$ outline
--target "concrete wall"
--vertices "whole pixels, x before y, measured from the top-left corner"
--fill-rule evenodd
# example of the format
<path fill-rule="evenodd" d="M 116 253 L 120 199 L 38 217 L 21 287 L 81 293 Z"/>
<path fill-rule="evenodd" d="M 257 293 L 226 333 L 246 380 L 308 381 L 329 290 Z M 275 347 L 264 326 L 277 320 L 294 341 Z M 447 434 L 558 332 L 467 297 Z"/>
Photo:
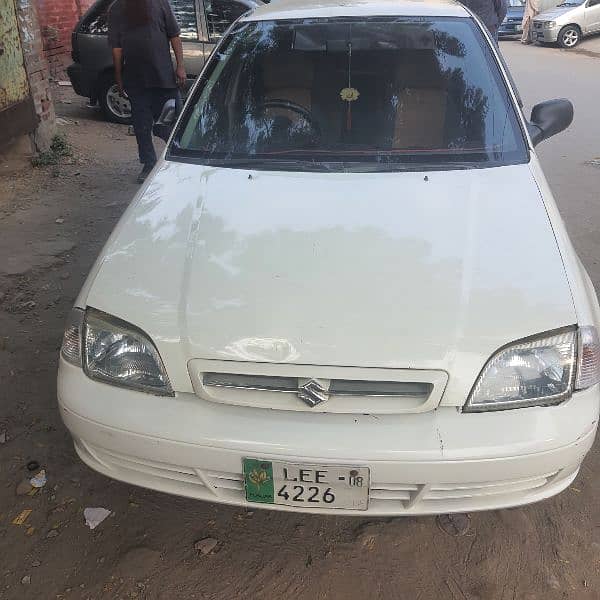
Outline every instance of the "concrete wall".
<path fill-rule="evenodd" d="M 55 131 L 55 114 L 51 96 L 48 68 L 43 51 L 42 38 L 36 8 L 31 0 L 2 0 L 2 10 L 0 22 L 0 29 L 7 30 L 1 32 L 3 45 L 11 40 L 10 54 L 3 52 L 0 56 L 0 63 L 3 79 L 1 87 L 7 91 L 0 105 L 0 148 L 7 146 L 23 135 L 30 135 L 35 150 L 44 150 L 48 148 Z"/>

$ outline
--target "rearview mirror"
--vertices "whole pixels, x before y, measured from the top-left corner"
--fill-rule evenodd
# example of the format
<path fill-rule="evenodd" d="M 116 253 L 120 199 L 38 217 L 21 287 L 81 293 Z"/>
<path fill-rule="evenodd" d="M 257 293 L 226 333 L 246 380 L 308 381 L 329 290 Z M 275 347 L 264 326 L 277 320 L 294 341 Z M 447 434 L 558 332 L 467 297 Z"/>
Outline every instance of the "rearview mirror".
<path fill-rule="evenodd" d="M 573 119 L 574 111 L 572 103 L 568 100 L 564 99 L 556 99 L 543 102 L 538 104 L 533 107 L 530 121 L 528 124 L 528 129 L 534 146 L 542 141 L 551 137 L 559 133 L 568 128 Z"/>
<path fill-rule="evenodd" d="M 170 99 L 165 102 L 161 113 L 153 128 L 154 135 L 162 139 L 166 142 L 167 141 L 176 122 L 178 110 L 176 99 Z"/>

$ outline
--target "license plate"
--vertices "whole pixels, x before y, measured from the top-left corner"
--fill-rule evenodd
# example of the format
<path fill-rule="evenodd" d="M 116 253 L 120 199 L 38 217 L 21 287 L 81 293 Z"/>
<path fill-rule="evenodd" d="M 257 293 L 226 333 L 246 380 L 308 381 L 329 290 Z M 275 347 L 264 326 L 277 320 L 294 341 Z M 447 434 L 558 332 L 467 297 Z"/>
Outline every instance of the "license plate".
<path fill-rule="evenodd" d="M 277 504 L 302 508 L 322 508 L 364 510 L 368 509 L 369 485 L 369 469 L 365 467 L 296 464 L 284 462 L 245 458 L 243 462 L 244 482 L 247 502 Z"/>

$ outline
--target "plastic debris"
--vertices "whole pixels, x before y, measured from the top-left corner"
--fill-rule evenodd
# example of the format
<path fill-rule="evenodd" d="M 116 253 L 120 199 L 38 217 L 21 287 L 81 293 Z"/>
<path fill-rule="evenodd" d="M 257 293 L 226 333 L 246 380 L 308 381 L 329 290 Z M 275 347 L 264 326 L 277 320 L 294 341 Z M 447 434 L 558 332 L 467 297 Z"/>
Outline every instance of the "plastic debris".
<path fill-rule="evenodd" d="M 213 538 L 206 538 L 196 542 L 194 545 L 194 548 L 203 555 L 207 555 L 213 552 L 218 544 L 217 540 Z"/>
<path fill-rule="evenodd" d="M 29 575 L 25 575 L 21 580 L 21 584 L 26 585 L 32 584 L 31 583 L 31 576 Z"/>
<path fill-rule="evenodd" d="M 100 508 L 86 508 L 84 511 L 84 516 L 86 525 L 92 530 L 102 523 L 112 512 L 104 508 L 98 507 Z"/>
<path fill-rule="evenodd" d="M 45 486 L 47 482 L 46 472 L 43 468 L 33 477 L 29 481 L 32 487 L 37 488 L 41 488 Z"/>
<path fill-rule="evenodd" d="M 14 518 L 11 524 L 19 526 L 24 525 L 27 520 L 32 512 L 33 512 L 32 509 L 25 509 Z"/>

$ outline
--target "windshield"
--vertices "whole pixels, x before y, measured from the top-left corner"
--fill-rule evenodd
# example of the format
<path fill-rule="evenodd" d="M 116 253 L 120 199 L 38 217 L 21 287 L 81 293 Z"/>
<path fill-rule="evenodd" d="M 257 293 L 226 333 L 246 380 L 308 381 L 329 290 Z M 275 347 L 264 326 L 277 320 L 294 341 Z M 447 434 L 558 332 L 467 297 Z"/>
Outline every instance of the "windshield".
<path fill-rule="evenodd" d="M 393 19 L 353 20 L 345 19 L 242 22 L 215 54 L 187 110 L 170 149 L 170 156 L 185 156 L 199 162 L 264 168 L 304 168 L 324 168 L 331 170 L 402 168 L 431 165 L 450 168 L 507 164 L 527 161 L 526 149 L 507 90 L 480 32 L 470 19 Z"/>
<path fill-rule="evenodd" d="M 584 3 L 586 1 L 584 0 L 567 0 L 569 1 L 556 5 L 560 7 L 571 6 L 578 6 Z"/>

